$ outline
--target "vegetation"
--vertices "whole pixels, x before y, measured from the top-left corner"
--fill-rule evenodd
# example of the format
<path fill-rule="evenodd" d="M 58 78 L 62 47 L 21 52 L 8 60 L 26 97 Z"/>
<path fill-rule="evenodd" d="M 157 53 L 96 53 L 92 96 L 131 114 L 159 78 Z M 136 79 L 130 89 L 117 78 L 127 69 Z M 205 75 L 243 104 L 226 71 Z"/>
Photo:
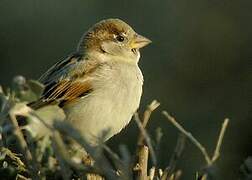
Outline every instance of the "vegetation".
<path fill-rule="evenodd" d="M 0 179 L 101 179 L 129 179 L 150 180 L 154 179 L 169 180 L 177 180 L 183 177 L 183 170 L 177 167 L 177 163 L 185 148 L 185 141 L 189 141 L 195 145 L 204 157 L 206 162 L 204 167 L 199 168 L 199 171 L 195 173 L 195 179 L 201 180 L 214 178 L 214 164 L 219 158 L 223 139 L 229 120 L 225 119 L 222 125 L 213 155 L 211 157 L 203 145 L 189 132 L 179 124 L 177 120 L 165 111 L 162 112 L 167 119 L 168 123 L 172 123 L 179 133 L 178 139 L 171 157 L 167 164 L 167 168 L 161 169 L 156 159 L 162 135 L 161 129 L 157 130 L 156 137 L 150 137 L 146 130 L 147 124 L 150 119 L 152 113 L 160 104 L 155 100 L 148 105 L 144 113 L 141 117 L 137 112 L 133 118 L 139 129 L 139 133 L 136 144 L 135 154 L 131 155 L 126 145 L 119 146 L 120 152 L 121 153 L 117 154 L 105 144 L 101 142 L 98 147 L 91 147 L 70 124 L 64 121 L 64 112 L 56 105 L 48 107 L 46 110 L 37 112 L 29 108 L 26 103 L 37 99 L 42 92 L 43 86 L 39 83 L 35 81 L 28 81 L 23 77 L 19 76 L 14 79 L 12 88 L 5 91 L 5 93 L 1 87 L 0 92 Z M 75 141 L 89 152 L 90 157 L 88 162 L 78 163 L 72 160 L 65 142 L 62 138 L 62 135 Z M 31 126 L 32 122 L 37 122 L 38 127 L 41 122 L 47 129 L 49 135 L 42 137 L 38 137 Z M 247 159 L 241 169 L 245 179 L 251 177 L 251 159 Z"/>

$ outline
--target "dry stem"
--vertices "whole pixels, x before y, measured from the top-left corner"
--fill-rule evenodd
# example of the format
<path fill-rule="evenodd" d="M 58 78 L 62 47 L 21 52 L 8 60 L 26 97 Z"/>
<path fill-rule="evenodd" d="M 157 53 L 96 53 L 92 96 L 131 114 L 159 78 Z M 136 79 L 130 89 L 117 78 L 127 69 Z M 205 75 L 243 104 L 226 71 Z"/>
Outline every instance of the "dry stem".
<path fill-rule="evenodd" d="M 148 164 L 148 158 L 149 150 L 147 146 L 142 146 L 144 147 L 140 148 L 140 150 L 138 154 L 138 163 L 139 167 L 138 174 L 138 180 L 147 180 L 148 176 L 147 172 Z"/>
<path fill-rule="evenodd" d="M 167 119 L 182 133 L 187 137 L 188 137 L 191 142 L 201 151 L 207 163 L 207 166 L 210 166 L 219 158 L 220 154 L 220 150 L 225 132 L 228 124 L 229 123 L 229 119 L 225 118 L 223 123 L 222 126 L 218 139 L 213 156 L 212 155 L 212 159 L 207 152 L 205 147 L 195 138 L 194 137 L 191 133 L 185 130 L 175 119 L 175 118 L 170 115 L 165 111 L 162 112 Z"/>
<path fill-rule="evenodd" d="M 222 143 L 223 139 L 227 126 L 229 122 L 229 120 L 230 119 L 226 118 L 223 123 L 222 126 L 218 139 L 214 153 L 214 154 L 211 160 L 213 164 L 219 157 L 220 155 L 220 150 Z"/>
<path fill-rule="evenodd" d="M 155 166 L 156 164 L 156 156 L 152 145 L 151 140 L 149 136 L 143 126 L 139 118 L 139 117 L 138 113 L 135 113 L 134 118 L 142 135 L 140 136 L 143 136 L 148 147 L 150 152 L 152 161 Z M 140 146 L 140 148 L 142 147 L 144 146 Z"/>
<path fill-rule="evenodd" d="M 181 155 L 184 149 L 185 143 L 186 138 L 184 134 L 180 134 L 177 140 L 177 142 L 176 146 L 174 150 L 174 152 L 170 160 L 169 165 L 170 166 L 166 167 L 162 175 L 161 180 L 166 180 L 167 178 L 171 178 L 172 175 L 175 175 L 173 174 L 176 167 L 177 162 Z"/>
<path fill-rule="evenodd" d="M 207 164 L 211 164 L 211 159 L 207 152 L 205 147 L 189 132 L 184 129 L 175 119 L 175 118 L 170 115 L 165 111 L 162 112 L 167 119 L 182 133 L 191 140 L 192 143 L 200 150 L 204 157 L 207 163 Z"/>
<path fill-rule="evenodd" d="M 143 128 L 146 128 L 148 122 L 152 113 L 160 104 L 160 103 L 155 100 L 153 100 L 147 107 L 143 115 L 142 124 Z M 138 140 L 137 144 L 139 145 L 143 145 L 144 137 L 142 133 L 140 132 L 138 139 Z"/>
<path fill-rule="evenodd" d="M 156 156 L 153 147 L 151 143 L 151 140 L 147 133 L 145 129 L 150 118 L 151 114 L 160 104 L 160 103 L 155 100 L 153 101 L 152 101 L 150 105 L 148 105 L 144 113 L 142 121 L 140 120 L 139 115 L 138 113 L 135 113 L 134 118 L 137 124 L 140 131 L 138 138 L 137 144 L 138 146 L 138 153 L 137 151 L 138 158 L 138 162 L 135 169 L 136 171 L 137 169 L 138 173 L 137 179 L 142 180 L 147 180 L 148 178 L 148 169 L 147 171 L 148 165 L 148 155 L 150 150 L 150 152 L 152 161 L 155 166 L 156 164 Z M 147 145 L 146 147 L 144 144 L 144 139 Z"/>

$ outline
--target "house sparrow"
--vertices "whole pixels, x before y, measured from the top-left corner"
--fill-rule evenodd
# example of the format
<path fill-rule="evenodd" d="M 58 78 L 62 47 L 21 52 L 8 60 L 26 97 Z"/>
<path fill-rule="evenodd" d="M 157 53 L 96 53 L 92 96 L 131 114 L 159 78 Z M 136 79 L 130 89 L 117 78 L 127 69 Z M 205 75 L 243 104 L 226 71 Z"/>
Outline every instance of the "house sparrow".
<path fill-rule="evenodd" d="M 138 34 L 127 24 L 119 19 L 107 19 L 99 22 L 92 27 L 84 34 L 79 43 L 76 52 L 70 55 L 65 59 L 57 63 L 48 70 L 39 80 L 45 85 L 44 92 L 38 101 L 29 104 L 33 109 L 38 109 L 47 105 L 57 103 L 64 111 L 66 115 L 66 119 L 72 126 L 78 130 L 88 143 L 92 145 L 97 144 L 98 138 L 106 132 L 103 138 L 105 141 L 114 135 L 118 133 L 128 124 L 136 110 L 138 109 L 142 93 L 143 77 L 141 71 L 138 66 L 140 55 L 139 49 L 145 46 L 152 41 Z"/>

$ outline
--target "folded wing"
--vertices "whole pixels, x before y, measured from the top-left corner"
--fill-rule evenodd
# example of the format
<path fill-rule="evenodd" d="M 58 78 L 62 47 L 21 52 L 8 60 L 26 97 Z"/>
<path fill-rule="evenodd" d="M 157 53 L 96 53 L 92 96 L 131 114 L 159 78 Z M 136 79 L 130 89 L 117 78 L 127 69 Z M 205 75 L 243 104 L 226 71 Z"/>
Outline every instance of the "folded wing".
<path fill-rule="evenodd" d="M 92 90 L 92 84 L 91 86 L 92 79 L 90 75 L 97 66 L 98 68 L 97 64 L 93 64 L 88 62 L 82 55 L 78 54 L 74 54 L 56 64 L 45 73 L 39 80 L 39 81 L 45 85 L 44 91 L 40 99 L 27 105 L 33 108 L 37 109 L 46 105 L 51 104 L 58 104 L 62 106 L 79 98 L 88 95 Z"/>

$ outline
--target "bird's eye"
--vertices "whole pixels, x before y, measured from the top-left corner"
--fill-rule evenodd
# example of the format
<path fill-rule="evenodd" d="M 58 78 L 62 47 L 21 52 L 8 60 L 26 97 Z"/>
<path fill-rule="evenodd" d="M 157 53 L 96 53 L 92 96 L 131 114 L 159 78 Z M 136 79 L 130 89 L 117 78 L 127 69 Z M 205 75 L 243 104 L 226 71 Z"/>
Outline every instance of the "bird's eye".
<path fill-rule="evenodd" d="M 116 37 L 117 41 L 122 42 L 123 42 L 125 38 L 123 36 L 119 35 L 117 36 Z"/>

